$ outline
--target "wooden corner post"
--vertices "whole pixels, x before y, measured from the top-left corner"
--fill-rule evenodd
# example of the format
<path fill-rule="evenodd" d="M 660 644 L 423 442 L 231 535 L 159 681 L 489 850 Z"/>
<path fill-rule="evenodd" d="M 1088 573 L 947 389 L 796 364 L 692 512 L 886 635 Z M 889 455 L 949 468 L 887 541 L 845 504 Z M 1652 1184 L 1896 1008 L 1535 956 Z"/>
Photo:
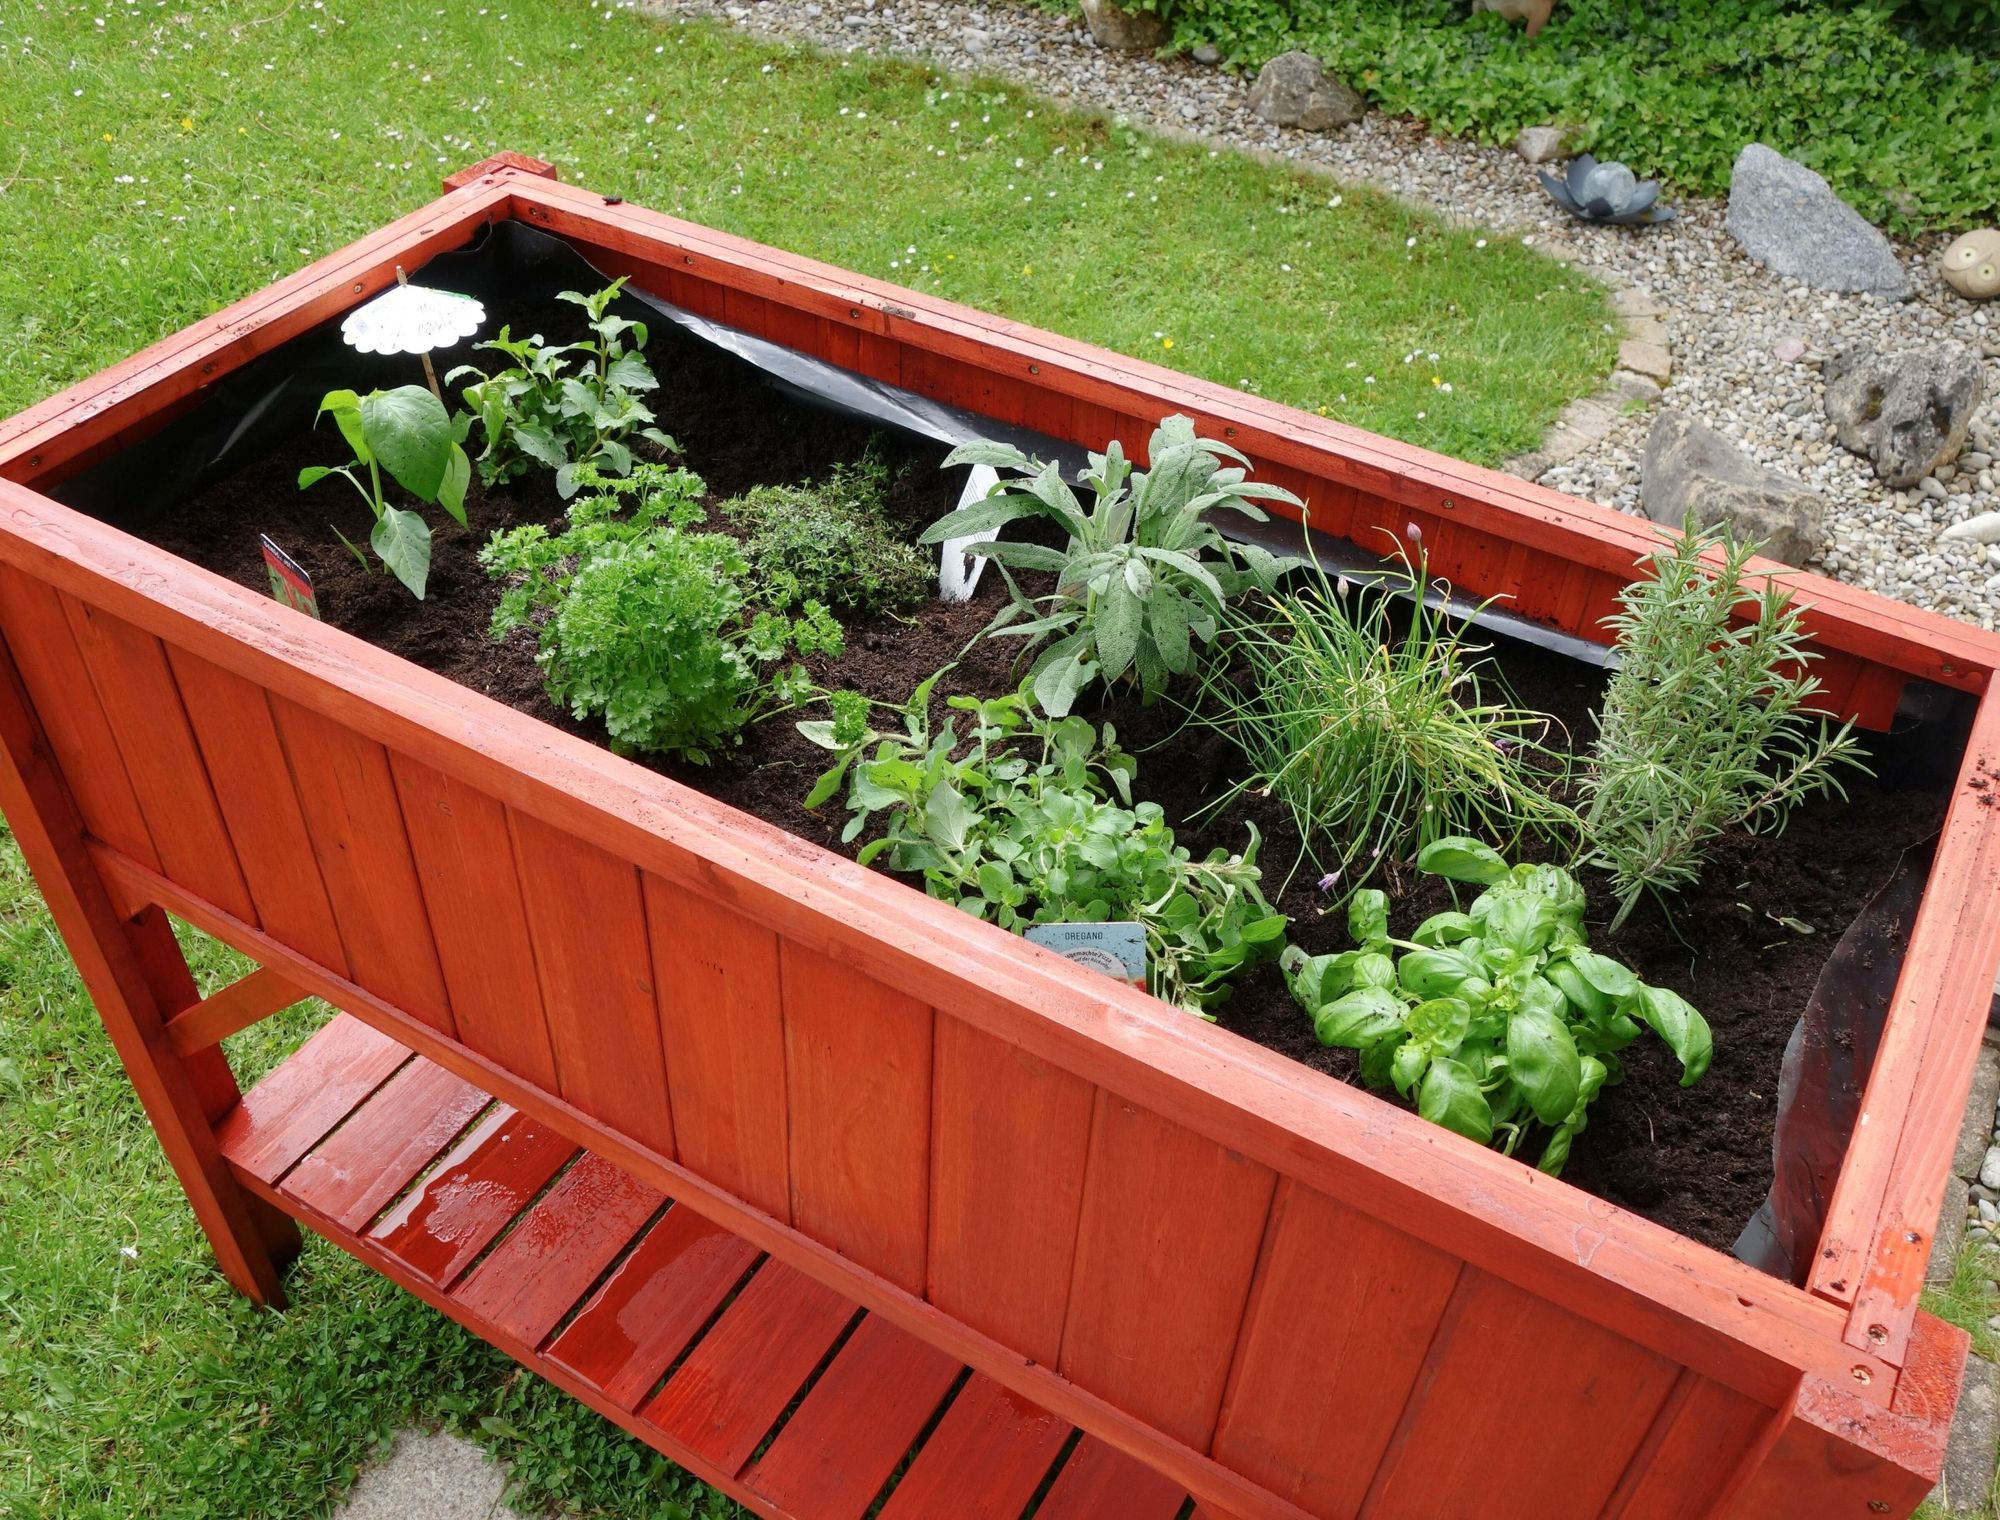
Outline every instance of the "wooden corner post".
<path fill-rule="evenodd" d="M 183 1055 L 168 1032 L 167 1019 L 202 1000 L 164 912 L 150 906 L 131 918 L 121 917 L 90 858 L 81 820 L 39 724 L 11 652 L 0 639 L 0 804 L 160 1142 L 231 1285 L 261 1306 L 283 1307 L 282 1266 L 300 1249 L 297 1227 L 287 1216 L 240 1187 L 221 1156 L 212 1125 L 240 1096 L 219 1045 Z"/>

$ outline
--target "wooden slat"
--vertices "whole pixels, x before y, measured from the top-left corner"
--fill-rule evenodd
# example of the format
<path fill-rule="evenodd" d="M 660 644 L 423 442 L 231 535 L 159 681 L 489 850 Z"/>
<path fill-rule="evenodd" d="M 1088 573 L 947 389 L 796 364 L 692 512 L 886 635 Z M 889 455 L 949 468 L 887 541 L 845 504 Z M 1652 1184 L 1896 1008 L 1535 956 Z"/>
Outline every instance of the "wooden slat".
<path fill-rule="evenodd" d="M 467 1046 L 527 1079 L 553 1090 L 557 1080 L 505 808 L 492 798 L 402 754 L 391 753 L 390 763 L 457 1033 Z"/>
<path fill-rule="evenodd" d="M 793 1222 L 801 1231 L 869 1267 L 910 1292 L 922 1291 L 926 1254 L 932 1019 L 931 1009 L 823 956 L 786 942 L 781 953 L 788 1081 Z"/>
<path fill-rule="evenodd" d="M 1218 1459 L 1320 1516 L 1348 1516 L 1357 1512 L 1417 1377 L 1463 1264 L 1459 1261 L 1289 1180 L 1280 1183 L 1266 1248 L 1243 1324 L 1226 1404 L 1212 1448 Z"/>
<path fill-rule="evenodd" d="M 349 968 L 333 913 L 264 690 L 184 650 L 168 646 L 168 658 L 185 701 L 189 720 L 215 790 L 216 800 L 262 926 L 276 938 L 343 975 Z"/>
<path fill-rule="evenodd" d="M 790 1218 L 784 1025 L 776 936 L 768 929 L 650 873 L 643 879 L 660 1021 L 680 1158 L 686 1166 L 779 1219 Z"/>
<path fill-rule="evenodd" d="M 157 870 L 160 864 L 115 738 L 96 697 L 55 589 L 8 566 L 0 566 L 0 624 L 37 718 L 53 750 L 64 782 L 88 831 Z"/>
<path fill-rule="evenodd" d="M 860 1520 L 948 1393 L 961 1364 L 876 1316 L 866 1316 L 769 1449 L 746 1474 L 746 1483 L 782 1515 L 819 1520 Z"/>
<path fill-rule="evenodd" d="M 1052 1365 L 1059 1355 L 1073 1267 L 1094 1096 L 1089 1083 L 953 1018 L 939 1016 L 936 1025 L 931 1233 L 928 1297 L 941 1308 L 1039 1362 Z"/>
<path fill-rule="evenodd" d="M 423 1279 L 449 1289 L 536 1196 L 579 1152 L 573 1142 L 503 1104 L 474 1126 L 424 1180 L 369 1230 L 369 1237 Z"/>
<path fill-rule="evenodd" d="M 549 1347 L 549 1360 L 575 1372 L 623 1409 L 635 1409 L 728 1296 L 758 1256 L 755 1248 L 685 1206 L 671 1207 L 601 1290 Z"/>
<path fill-rule="evenodd" d="M 456 1291 L 468 1308 L 526 1345 L 538 1346 L 665 1203 L 665 1197 L 600 1158 L 586 1154 L 539 1200 Z"/>
<path fill-rule="evenodd" d="M 62 603 L 78 650 L 130 778 L 164 874 L 249 922 L 258 921 L 161 642 L 107 611 L 67 597 Z M 94 754 L 85 763 L 101 763 Z"/>
<path fill-rule="evenodd" d="M 385 749 L 344 725 L 275 695 L 271 706 L 353 979 L 449 1036 L 455 1028 Z"/>
<path fill-rule="evenodd" d="M 166 1030 L 183 1055 L 211 1048 L 229 1036 L 303 1000 L 308 995 L 283 975 L 268 968 L 259 968 L 169 1019 Z"/>
<path fill-rule="evenodd" d="M 408 1049 L 356 1020 L 336 1018 L 314 1033 L 293 1057 L 244 1097 L 218 1127 L 217 1135 L 224 1154 L 234 1166 L 266 1182 L 274 1182 L 410 1059 Z"/>
<path fill-rule="evenodd" d="M 1608 1501 L 1670 1392 L 1678 1370 L 1665 1360 L 1579 1319 L 1562 1308 L 1480 1273 L 1467 1272 L 1457 1288 L 1394 1437 L 1359 1513 L 1364 1517 L 1445 1514 L 1477 1493 L 1481 1515 L 1497 1520 L 1545 1520 L 1554 1515 L 1594 1516 Z M 1523 1390 L 1520 1400 L 1501 1396 L 1509 1388 Z"/>
<path fill-rule="evenodd" d="M 675 1154 L 673 1123 L 652 980 L 651 956 L 637 870 L 604 851 L 528 817 L 514 815 L 510 822 L 560 1089 L 565 1099 L 672 1158 Z"/>
<path fill-rule="evenodd" d="M 1100 1091 L 1094 1116 L 1075 1269 L 1061 1351 L 1061 1373 L 1191 1445 L 1205 1448 L 1212 1436 L 1273 1196 L 1273 1172 L 1158 1115 Z"/>
<path fill-rule="evenodd" d="M 363 1231 L 491 1102 L 478 1088 L 420 1056 L 408 1062 L 334 1132 L 294 1166 L 281 1185 L 282 1193 L 350 1230 Z M 342 1014 L 335 1022 L 356 1022 Z"/>
<path fill-rule="evenodd" d="M 1688 1515 L 1713 1515 L 1726 1486 L 1765 1436 L 1774 1419 L 1774 1412 L 1706 1379 L 1683 1373 L 1603 1514 L 1603 1520 L 1683 1520 Z"/>
<path fill-rule="evenodd" d="M 724 1471 L 738 1472 L 855 1315 L 855 1306 L 832 1290 L 773 1260 L 760 1268 L 645 1410 L 646 1419 Z"/>
<path fill-rule="evenodd" d="M 1186 1499 L 1185 1489 L 1099 1439 L 1086 1435 L 1070 1454 L 1054 1484 L 1035 1513 L 1035 1520 L 1175 1520 Z"/>
<path fill-rule="evenodd" d="M 1046 1475 L 1071 1431 L 1068 1424 L 987 1378 L 976 1375 L 968 1380 L 880 1512 L 880 1520 L 930 1520 L 947 1514 L 954 1520 L 1016 1520 Z"/>

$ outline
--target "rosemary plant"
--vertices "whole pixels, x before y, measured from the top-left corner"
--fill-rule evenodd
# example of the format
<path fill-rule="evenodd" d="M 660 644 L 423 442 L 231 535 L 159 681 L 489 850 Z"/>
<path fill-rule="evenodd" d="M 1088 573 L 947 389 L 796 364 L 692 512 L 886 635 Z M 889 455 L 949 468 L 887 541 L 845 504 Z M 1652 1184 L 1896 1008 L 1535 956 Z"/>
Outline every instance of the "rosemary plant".
<path fill-rule="evenodd" d="M 1799 610 L 1774 576 L 1746 586 L 1744 569 L 1758 545 L 1735 543 L 1720 527 L 1699 531 L 1691 518 L 1675 542 L 1649 556 L 1652 574 L 1620 593 L 1621 612 L 1608 620 L 1621 664 L 1608 686 L 1585 790 L 1585 861 L 1609 872 L 1619 906 L 1611 927 L 1618 928 L 1644 892 L 1676 892 L 1697 881 L 1713 841 L 1734 828 L 1778 833 L 1799 801 L 1817 793 L 1845 794 L 1838 775 L 1842 767 L 1868 772 L 1850 723 L 1837 728 L 1806 710 L 1822 687 L 1808 667 L 1817 658 L 1802 634 Z M 1720 549 L 1720 561 L 1702 561 L 1710 548 Z"/>
<path fill-rule="evenodd" d="M 1299 590 L 1276 593 L 1260 608 L 1233 615 L 1230 647 L 1249 669 L 1216 672 L 1203 695 L 1210 723 L 1238 740 L 1252 771 L 1240 790 L 1268 791 L 1288 804 L 1308 858 L 1328 874 L 1322 884 L 1339 899 L 1364 883 L 1379 865 L 1409 862 L 1433 840 L 1470 835 L 1510 849 L 1527 835 L 1575 837 L 1576 817 L 1558 796 L 1567 760 L 1545 742 L 1554 720 L 1513 703 L 1464 624 L 1424 600 L 1428 582 L 1421 560 L 1399 578 L 1406 597 L 1391 596 L 1395 583 L 1365 595 L 1309 562 Z"/>

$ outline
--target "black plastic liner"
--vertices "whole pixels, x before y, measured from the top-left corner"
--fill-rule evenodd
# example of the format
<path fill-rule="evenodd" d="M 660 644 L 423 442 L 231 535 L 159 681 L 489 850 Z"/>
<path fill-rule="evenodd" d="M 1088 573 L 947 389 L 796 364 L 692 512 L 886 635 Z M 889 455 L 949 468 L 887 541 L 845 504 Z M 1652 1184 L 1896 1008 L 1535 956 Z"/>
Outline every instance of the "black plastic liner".
<path fill-rule="evenodd" d="M 1777 1276 L 1803 1282 L 1853 1127 L 1902 959 L 1902 946 L 1929 873 L 1932 843 L 1913 849 L 1846 933 L 1825 968 L 1785 1055 L 1776 1129 L 1774 1186 L 1734 1248 L 1739 1258 Z M 154 434 L 73 476 L 50 493 L 66 504 L 136 533 L 286 438 L 310 427 L 325 391 L 342 386 L 362 390 L 417 382 L 422 370 L 415 356 L 364 355 L 345 345 L 335 318 L 218 381 L 192 409 Z M 634 320 L 668 320 L 746 367 L 790 402 L 828 410 L 945 445 L 996 437 L 1075 472 L 1085 464 L 1084 449 L 930 400 L 686 312 L 628 285 L 617 309 Z M 609 282 L 568 243 L 518 223 L 502 221 L 465 249 L 437 256 L 410 276 L 413 282 L 498 303 L 600 289 Z M 1948 786 L 1962 750 L 1970 704 L 1962 695 L 1915 682 L 1893 735 L 1875 736 L 1873 760 L 1878 776 L 1890 785 Z M 1503 634 L 1602 666 L 1603 647 L 1434 587 L 1432 594 L 1456 616 L 1471 618 Z M 1311 534 L 1310 547 L 1328 570 L 1379 584 L 1401 568 L 1347 541 Z M 1241 534 L 1288 553 L 1301 548 L 1298 525 L 1279 521 Z M 472 352 L 470 339 L 433 357 L 440 373 Z"/>

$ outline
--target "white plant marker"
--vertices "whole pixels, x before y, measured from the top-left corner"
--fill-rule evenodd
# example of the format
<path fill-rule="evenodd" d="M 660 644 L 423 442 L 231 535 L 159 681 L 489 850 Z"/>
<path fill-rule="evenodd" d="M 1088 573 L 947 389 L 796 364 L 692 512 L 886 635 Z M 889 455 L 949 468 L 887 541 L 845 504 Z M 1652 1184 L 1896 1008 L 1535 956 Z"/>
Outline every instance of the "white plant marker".
<path fill-rule="evenodd" d="M 430 352 L 451 347 L 478 331 L 487 318 L 482 303 L 475 298 L 447 291 L 409 285 L 401 268 L 397 267 L 398 284 L 347 314 L 340 326 L 346 344 L 363 353 L 420 355 L 431 390 L 443 400 L 429 357 Z"/>
<path fill-rule="evenodd" d="M 996 539 L 1000 530 L 998 526 L 980 533 L 947 540 L 942 544 L 939 567 L 939 596 L 946 603 L 962 602 L 971 598 L 986 563 L 986 556 L 967 554 L 967 546 Z M 974 465 L 957 505 L 961 509 L 985 499 L 999 480 L 996 469 L 986 465 Z"/>

